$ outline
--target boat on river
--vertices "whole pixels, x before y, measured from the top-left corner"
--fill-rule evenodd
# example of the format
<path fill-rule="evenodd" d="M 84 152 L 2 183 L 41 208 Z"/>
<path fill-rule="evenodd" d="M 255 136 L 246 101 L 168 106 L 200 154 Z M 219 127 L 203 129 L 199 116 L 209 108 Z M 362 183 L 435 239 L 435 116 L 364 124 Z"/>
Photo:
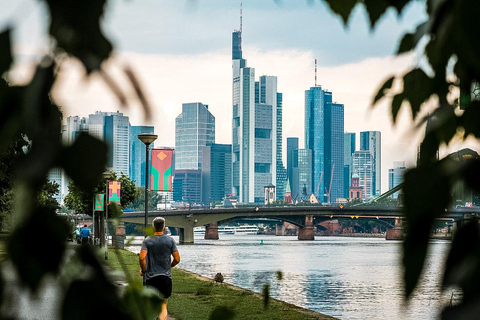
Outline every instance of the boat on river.
<path fill-rule="evenodd" d="M 241 226 L 219 226 L 218 229 L 218 233 L 221 234 L 228 234 L 243 235 L 247 235 L 258 234 L 259 229 L 257 226 L 253 225 L 245 225 Z M 204 225 L 199 227 L 195 227 L 194 230 L 194 234 L 205 234 L 205 229 Z"/>
<path fill-rule="evenodd" d="M 258 234 L 259 229 L 258 226 L 252 225 L 244 225 L 236 227 L 235 231 L 235 235 L 254 235 Z"/>

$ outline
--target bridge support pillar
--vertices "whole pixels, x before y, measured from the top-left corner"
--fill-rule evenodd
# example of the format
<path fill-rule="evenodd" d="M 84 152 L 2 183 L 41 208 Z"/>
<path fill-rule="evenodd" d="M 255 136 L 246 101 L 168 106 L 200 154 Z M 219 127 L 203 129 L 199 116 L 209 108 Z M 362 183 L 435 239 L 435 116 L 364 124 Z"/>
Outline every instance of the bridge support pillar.
<path fill-rule="evenodd" d="M 205 234 L 204 239 L 209 240 L 217 240 L 219 239 L 218 230 L 218 223 L 214 222 L 216 223 L 211 223 L 205 226 Z"/>
<path fill-rule="evenodd" d="M 193 244 L 194 242 L 194 236 L 193 227 L 185 227 L 179 229 L 179 243 L 182 244 Z"/>
<path fill-rule="evenodd" d="M 404 230 L 402 221 L 400 218 L 396 218 L 395 221 L 395 227 L 392 229 L 387 229 L 386 232 L 386 240 L 403 240 L 404 238 Z"/>
<path fill-rule="evenodd" d="M 284 222 L 283 224 L 279 225 L 281 224 L 276 224 L 275 235 L 278 236 L 285 236 L 286 234 L 286 228 Z"/>
<path fill-rule="evenodd" d="M 310 240 L 308 241 L 314 240 L 314 230 L 313 219 L 313 215 L 306 215 L 305 220 L 305 227 L 300 227 L 298 231 L 298 240 Z"/>

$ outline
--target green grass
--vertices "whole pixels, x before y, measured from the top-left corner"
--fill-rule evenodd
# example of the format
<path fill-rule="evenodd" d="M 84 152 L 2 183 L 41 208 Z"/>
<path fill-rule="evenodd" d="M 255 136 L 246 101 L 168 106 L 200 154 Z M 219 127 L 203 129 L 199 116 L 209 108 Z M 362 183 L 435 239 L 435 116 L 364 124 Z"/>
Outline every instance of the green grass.
<path fill-rule="evenodd" d="M 208 319 L 213 310 L 218 307 L 225 307 L 231 310 L 235 313 L 235 319 L 264 319 L 287 320 L 326 319 L 335 319 L 327 316 L 286 303 L 271 298 L 266 309 L 264 307 L 263 297 L 259 294 L 226 284 L 218 284 L 212 281 L 176 267 L 172 270 L 173 284 L 173 293 L 168 303 L 168 308 L 169 312 L 176 320 L 189 320 Z M 129 274 L 134 279 L 139 278 L 138 273 L 139 269 L 138 256 L 135 254 L 125 250 L 117 250 L 121 258 L 124 262 Z M 120 270 L 121 266 L 116 254 L 111 250 L 109 255 L 108 264 L 115 269 Z"/>

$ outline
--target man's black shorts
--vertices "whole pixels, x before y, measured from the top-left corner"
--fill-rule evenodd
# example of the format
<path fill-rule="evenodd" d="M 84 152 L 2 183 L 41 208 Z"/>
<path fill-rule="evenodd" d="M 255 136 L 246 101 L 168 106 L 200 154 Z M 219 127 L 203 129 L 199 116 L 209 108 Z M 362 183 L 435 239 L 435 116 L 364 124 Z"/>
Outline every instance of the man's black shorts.
<path fill-rule="evenodd" d="M 149 286 L 156 288 L 162 295 L 164 299 L 168 299 L 171 295 L 172 291 L 172 279 L 166 276 L 159 275 L 161 276 L 156 276 L 150 279 L 146 280 L 146 285 Z"/>

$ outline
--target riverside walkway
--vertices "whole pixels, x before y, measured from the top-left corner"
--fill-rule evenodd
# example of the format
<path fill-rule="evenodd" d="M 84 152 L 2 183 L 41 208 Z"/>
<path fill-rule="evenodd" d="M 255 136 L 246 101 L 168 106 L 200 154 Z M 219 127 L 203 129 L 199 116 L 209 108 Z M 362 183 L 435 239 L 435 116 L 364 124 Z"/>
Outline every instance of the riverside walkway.
<path fill-rule="evenodd" d="M 61 319 L 61 309 L 62 305 L 63 288 L 59 277 L 47 276 L 42 282 L 39 288 L 37 295 L 34 295 L 22 286 L 19 278 L 10 261 L 6 261 L 1 264 L 2 271 L 4 278 L 4 300 L 2 307 L 1 314 L 9 318 L 29 320 L 35 319 L 38 320 L 44 320 Z M 123 276 L 109 266 L 105 265 L 105 272 L 110 281 L 115 284 L 119 291 L 122 291 L 128 284 Z M 66 261 L 73 255 L 74 249 L 78 244 L 68 243 L 66 257 Z M 169 316 L 166 320 L 176 320 Z"/>

